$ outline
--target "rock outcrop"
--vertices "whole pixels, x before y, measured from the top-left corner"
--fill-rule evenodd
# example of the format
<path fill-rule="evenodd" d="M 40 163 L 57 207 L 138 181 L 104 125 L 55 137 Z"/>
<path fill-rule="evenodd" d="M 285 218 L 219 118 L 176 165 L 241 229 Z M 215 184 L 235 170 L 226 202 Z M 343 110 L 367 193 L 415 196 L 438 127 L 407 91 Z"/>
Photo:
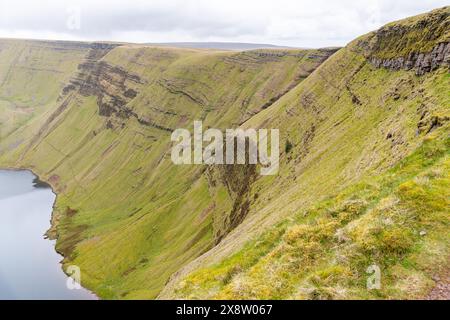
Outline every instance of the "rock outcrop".
<path fill-rule="evenodd" d="M 442 65 L 443 66 L 450 66 L 450 41 L 445 43 L 440 43 L 434 47 L 431 52 L 422 53 L 412 52 L 406 57 L 391 58 L 389 59 L 383 59 L 375 57 L 372 57 L 368 60 L 377 68 L 383 67 L 392 70 L 402 70 L 400 69 L 409 70 L 414 69 L 419 76 L 431 71 L 435 70 Z"/>

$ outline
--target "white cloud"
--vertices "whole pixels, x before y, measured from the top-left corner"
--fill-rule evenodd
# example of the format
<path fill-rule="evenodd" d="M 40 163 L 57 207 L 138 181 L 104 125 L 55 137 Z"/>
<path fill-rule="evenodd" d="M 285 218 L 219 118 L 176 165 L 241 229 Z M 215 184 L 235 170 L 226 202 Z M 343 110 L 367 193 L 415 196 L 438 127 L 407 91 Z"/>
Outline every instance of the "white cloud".
<path fill-rule="evenodd" d="M 65 1 L 2 0 L 0 4 L 0 37 L 11 37 L 80 40 L 107 40 L 137 42 L 202 41 L 229 41 L 270 43 L 306 47 L 344 45 L 355 37 L 377 28 L 388 22 L 434 9 L 446 5 L 448 1 L 434 0 L 411 1 L 407 0 L 390 1 L 386 0 L 369 0 L 365 1 L 349 0 L 336 1 L 330 0 L 188 0 L 130 0 L 126 1 L 112 0 L 73 0 Z M 80 11 L 80 28 L 73 28 L 74 15 Z"/>

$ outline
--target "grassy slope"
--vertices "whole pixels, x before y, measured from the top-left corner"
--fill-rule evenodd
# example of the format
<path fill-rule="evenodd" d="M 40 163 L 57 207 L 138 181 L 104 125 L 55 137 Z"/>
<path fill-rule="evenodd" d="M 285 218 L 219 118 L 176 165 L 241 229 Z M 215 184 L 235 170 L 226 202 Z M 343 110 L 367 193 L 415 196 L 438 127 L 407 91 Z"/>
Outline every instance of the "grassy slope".
<path fill-rule="evenodd" d="M 0 134 L 0 166 L 31 168 L 50 183 L 58 194 L 50 235 L 58 238 L 57 249 L 65 255 L 65 265 L 75 264 L 81 267 L 83 284 L 104 298 L 155 298 L 172 272 L 214 246 L 214 217 L 231 210 L 232 200 L 223 186 L 211 192 L 201 167 L 181 167 L 172 165 L 170 158 L 170 132 L 163 128 L 190 127 L 193 120 L 204 119 L 204 124 L 219 127 L 235 126 L 267 106 L 279 96 L 303 80 L 330 53 L 315 51 L 282 51 L 262 50 L 241 53 L 124 46 L 115 48 L 102 57 L 98 50 L 82 47 L 70 54 L 62 44 L 13 41 L 2 41 L 2 68 L 11 68 L 13 77 L 5 79 L 0 92 L 2 101 L 8 101 L 0 115 L 6 119 L 7 127 Z M 129 88 L 138 94 L 119 107 L 123 112 L 99 117 L 99 103 L 114 103 L 112 96 L 123 100 Z M 20 103 L 28 103 L 35 111 L 26 118 L 21 116 Z M 59 66 L 57 72 L 48 71 L 39 78 L 33 70 Z M 79 79 L 78 85 L 66 91 L 69 79 Z M 34 97 L 38 94 L 42 97 L 44 106 L 39 108 Z"/>
<path fill-rule="evenodd" d="M 450 77 L 446 67 L 418 78 L 411 70 L 394 72 L 375 68 L 366 61 L 366 56 L 372 54 L 391 57 L 397 42 L 379 37 L 378 42 L 385 45 L 368 52 L 374 33 L 356 40 L 330 58 L 309 77 L 277 103 L 249 120 L 243 127 L 259 126 L 281 128 L 283 144 L 294 146 L 282 155 L 279 176 L 258 179 L 252 187 L 253 200 L 248 218 L 217 246 L 181 270 L 165 288 L 159 298 L 270 298 L 415 298 L 424 296 L 433 284 L 431 277 L 447 267 L 450 252 L 448 234 L 449 182 L 449 133 Z M 408 39 L 411 31 L 427 41 L 424 52 L 449 35 L 447 30 L 434 25 L 433 30 L 441 30 L 441 34 L 428 35 L 428 29 L 420 30 L 429 16 L 423 15 L 399 22 L 409 26 L 402 39 Z M 366 268 L 375 262 L 382 270 L 382 290 L 366 291 Z M 399 37 L 395 22 L 388 26 L 396 31 L 385 36 Z M 404 50 L 405 55 L 417 49 L 414 42 Z"/>
<path fill-rule="evenodd" d="M 61 95 L 62 86 L 46 86 L 48 100 L 41 116 L 20 117 L 15 96 L 22 87 L 3 82 L 1 98 L 8 111 L 0 112 L 10 127 L 0 132 L 0 165 L 32 168 L 51 183 L 59 194 L 54 214 L 55 229 L 51 233 L 59 237 L 57 248 L 67 256 L 65 262 L 82 266 L 83 283 L 105 298 L 154 298 L 164 286 L 161 298 L 187 297 L 192 298 L 389 298 L 422 296 L 433 284 L 429 277 L 445 266 L 448 256 L 448 136 L 449 74 L 444 67 L 418 78 L 413 72 L 376 69 L 366 62 L 369 55 L 391 58 L 417 50 L 428 50 L 448 35 L 440 27 L 422 30 L 420 22 L 429 18 L 425 15 L 401 21 L 406 26 L 401 39 L 409 39 L 399 52 L 396 24 L 391 24 L 385 37 L 368 34 L 341 50 L 305 79 L 318 64 L 315 52 L 293 52 L 289 56 L 269 50 L 238 53 L 124 46 L 113 49 L 100 60 L 133 76 L 124 76 L 116 70 L 102 69 L 103 78 L 87 71 L 83 80 L 93 79 L 101 91 L 123 98 L 127 88 L 139 93 L 125 105 L 135 113 L 132 117 L 126 112 L 100 117 L 98 92 L 83 94 L 77 89 Z M 247 217 L 214 248 L 216 234 L 227 230 L 235 195 L 228 193 L 224 183 L 245 184 L 246 167 L 224 175 L 221 170 L 198 167 L 174 167 L 170 161 L 169 132 L 163 128 L 189 127 L 192 120 L 200 118 L 213 127 L 248 126 L 281 128 L 282 146 L 293 145 L 282 152 L 279 176 L 258 178 L 249 188 L 250 208 Z M 365 291 L 366 267 L 376 262 L 382 270 L 382 291 Z M 68 65 L 58 77 L 65 83 L 77 73 L 76 67 L 87 53 L 84 48 L 77 56 L 65 57 Z M 45 58 L 30 52 L 30 62 L 48 64 Z M 66 100 L 69 106 L 50 116 Z M 11 60 L 1 67 L 12 68 L 16 62 Z M 212 184 L 210 175 L 218 177 L 219 184 Z M 169 283 L 164 287 L 165 281 L 176 271 Z M 281 94 L 281 99 L 268 107 Z M 12 57 L 18 54 L 10 48 Z"/>
<path fill-rule="evenodd" d="M 430 12 L 390 23 L 384 26 L 377 31 L 363 37 L 362 41 L 367 43 L 358 43 L 364 48 L 370 51 L 370 55 L 377 58 L 388 59 L 398 57 L 402 57 L 406 58 L 411 53 L 420 53 L 431 52 L 433 48 L 437 43 L 446 42 L 450 41 L 450 19 L 448 15 L 448 7 L 437 9 Z"/>

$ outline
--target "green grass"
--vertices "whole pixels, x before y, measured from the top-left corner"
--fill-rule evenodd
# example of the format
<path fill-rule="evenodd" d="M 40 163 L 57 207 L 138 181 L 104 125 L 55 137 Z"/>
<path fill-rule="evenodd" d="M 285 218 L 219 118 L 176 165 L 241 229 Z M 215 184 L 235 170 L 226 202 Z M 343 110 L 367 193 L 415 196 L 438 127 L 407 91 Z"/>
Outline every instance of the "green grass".
<path fill-rule="evenodd" d="M 450 7 L 447 6 L 430 12 L 387 24 L 379 30 L 359 38 L 354 44 L 363 47 L 367 54 L 373 57 L 384 59 L 389 59 L 402 57 L 407 58 L 410 53 L 426 53 L 431 52 L 436 45 L 440 43 L 444 43 L 450 41 Z"/>
<path fill-rule="evenodd" d="M 146 47 L 137 45 L 124 45 L 110 51 L 100 60 L 112 67 L 98 74 L 78 68 L 88 52 L 85 46 L 72 44 L 71 50 L 60 50 L 64 44 L 0 40 L 0 166 L 30 168 L 51 184 L 58 195 L 49 234 L 57 239 L 57 249 L 65 255 L 64 268 L 74 263 L 81 268 L 83 285 L 107 299 L 198 298 L 379 298 L 420 297 L 431 287 L 430 275 L 446 265 L 448 254 L 448 222 L 445 214 L 448 210 L 448 126 L 450 98 L 448 70 L 443 67 L 421 77 L 406 71 L 393 72 L 371 66 L 355 42 L 337 52 L 322 64 L 316 54 L 324 58 L 330 54 L 317 50 L 262 51 L 230 52 Z M 202 119 L 205 127 L 226 128 L 232 127 L 279 128 L 281 135 L 280 173 L 275 176 L 251 178 L 251 172 L 245 167 L 228 170 L 222 167 L 174 166 L 170 159 L 170 131 L 161 128 L 192 128 L 192 121 Z M 136 98 L 128 99 L 126 107 L 133 111 L 133 116 L 99 116 L 98 103 L 109 96 L 124 98 L 126 89 L 137 91 Z M 92 78 L 101 95 L 83 95 L 77 90 L 64 94 L 60 91 L 73 77 Z M 366 267 L 372 263 L 380 264 L 383 274 L 383 288 L 378 291 L 365 291 Z M 248 214 L 238 225 L 229 217 L 245 203 L 249 204 Z M 387 50 L 394 50 L 389 44 L 381 44 Z M 58 108 L 68 99 L 66 108 Z"/>
<path fill-rule="evenodd" d="M 336 53 L 296 88 L 288 93 L 274 105 L 253 117 L 242 126 L 249 127 L 281 128 L 282 146 L 289 142 L 293 147 L 281 156 L 279 176 L 259 178 L 252 186 L 252 194 L 259 195 L 251 204 L 248 218 L 223 242 L 182 269 L 160 294 L 160 298 L 186 297 L 199 298 L 243 298 L 256 297 L 260 298 L 373 297 L 365 291 L 339 295 L 342 290 L 349 289 L 354 284 L 343 284 L 335 289 L 335 295 L 305 294 L 312 290 L 303 273 L 296 279 L 290 279 L 291 269 L 284 268 L 292 261 L 311 268 L 311 272 L 330 267 L 327 262 L 333 253 L 314 247 L 314 243 L 328 242 L 330 247 L 337 245 L 336 239 L 327 239 L 329 234 L 321 235 L 317 229 L 311 229 L 322 237 L 314 241 L 302 241 L 291 256 L 273 258 L 261 257 L 254 271 L 242 272 L 237 276 L 235 284 L 222 287 L 209 280 L 201 280 L 202 275 L 211 274 L 220 269 L 220 263 L 247 245 L 248 241 L 256 241 L 263 231 L 284 219 L 290 219 L 299 212 L 306 213 L 306 209 L 322 200 L 332 202 L 343 190 L 362 187 L 370 192 L 365 201 L 370 203 L 381 192 L 386 192 L 386 196 L 393 190 L 386 184 L 381 191 L 375 176 L 381 175 L 417 150 L 434 130 L 444 137 L 448 134 L 448 125 L 450 100 L 448 71 L 445 67 L 419 78 L 412 72 L 399 71 L 395 72 L 373 68 L 352 45 Z M 398 244 L 408 246 L 415 240 L 408 231 L 393 229 L 378 234 L 379 241 L 387 244 L 379 250 L 395 251 Z M 447 229 L 439 230 L 440 242 L 436 242 L 443 260 L 427 262 L 431 273 L 446 265 L 448 254 L 445 233 Z M 403 287 L 396 293 L 386 292 L 381 298 L 407 296 Z M 431 285 L 428 276 L 427 285 L 422 285 L 412 297 L 424 295 Z M 334 232 L 343 227 L 341 221 L 328 225 L 331 220 L 323 223 Z M 306 262 L 300 262 L 295 254 L 302 250 L 308 253 Z M 435 129 L 432 124 L 435 117 L 440 119 L 441 128 Z M 361 287 L 365 286 L 363 275 L 358 281 Z M 343 270 L 343 277 L 353 278 L 348 275 L 349 270 Z M 193 285 L 183 286 L 184 281 L 193 281 Z M 303 285 L 306 289 L 295 294 L 297 289 Z M 365 231 L 369 234 L 377 232 L 377 228 Z M 242 288 L 241 292 L 231 292 L 232 288 Z M 206 268 L 206 273 L 194 272 Z M 225 277 L 227 270 L 217 278 Z M 366 263 L 361 273 L 370 265 Z M 437 193 L 430 193 L 431 200 Z M 358 181 L 366 181 L 361 187 Z M 423 249 L 417 249 L 425 256 Z M 411 272 L 412 277 L 419 274 Z M 364 256 L 368 253 L 357 253 Z M 281 247 L 281 252 L 287 248 Z"/>
<path fill-rule="evenodd" d="M 286 220 L 249 243 L 241 250 L 218 264 L 194 272 L 180 282 L 175 291 L 175 297 L 193 299 L 345 299 L 376 299 L 421 298 L 433 283 L 431 270 L 440 271 L 435 266 L 444 266 L 450 245 L 447 235 L 450 221 L 448 217 L 450 181 L 449 170 L 450 140 L 437 133 L 428 139 L 413 153 L 383 175 L 366 179 Z M 375 263 L 382 269 L 382 286 L 380 290 L 366 290 L 366 268 Z M 431 250 L 425 255 L 423 250 Z"/>

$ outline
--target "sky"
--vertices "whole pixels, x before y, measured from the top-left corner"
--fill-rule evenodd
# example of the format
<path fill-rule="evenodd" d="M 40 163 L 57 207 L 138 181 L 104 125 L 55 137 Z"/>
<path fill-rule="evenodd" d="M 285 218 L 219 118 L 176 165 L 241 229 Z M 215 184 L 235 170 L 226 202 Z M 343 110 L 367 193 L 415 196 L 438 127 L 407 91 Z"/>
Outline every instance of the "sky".
<path fill-rule="evenodd" d="M 241 42 L 260 43 L 299 47 L 343 46 L 358 36 L 376 29 L 389 22 L 425 12 L 450 4 L 448 0 L 338 0 L 168 0 L 9 0 L 0 0 L 0 37 L 15 38 L 102 41 L 111 41 L 145 43 L 172 42 Z"/>

